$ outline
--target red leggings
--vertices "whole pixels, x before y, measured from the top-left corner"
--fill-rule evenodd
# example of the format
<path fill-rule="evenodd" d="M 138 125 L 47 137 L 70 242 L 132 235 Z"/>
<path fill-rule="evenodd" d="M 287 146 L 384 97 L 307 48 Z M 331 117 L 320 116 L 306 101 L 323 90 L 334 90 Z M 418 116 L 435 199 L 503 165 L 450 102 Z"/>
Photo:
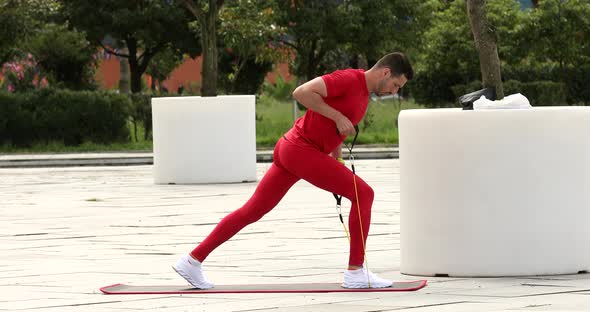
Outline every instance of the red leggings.
<path fill-rule="evenodd" d="M 320 188 L 343 196 L 353 202 L 348 222 L 351 240 L 350 246 L 349 265 L 362 266 L 364 258 L 362 237 L 366 240 L 369 230 L 372 203 L 374 196 L 373 190 L 367 183 L 357 176 L 356 181 L 358 192 L 362 222 L 363 235 L 361 236 L 359 218 L 352 171 L 329 155 L 308 147 L 299 146 L 281 137 L 274 148 L 273 163 L 258 185 L 254 194 L 242 207 L 224 217 L 204 241 L 199 244 L 191 253 L 193 257 L 202 262 L 217 247 L 232 237 L 247 225 L 257 221 L 276 206 L 286 193 L 299 179 L 303 179 Z"/>

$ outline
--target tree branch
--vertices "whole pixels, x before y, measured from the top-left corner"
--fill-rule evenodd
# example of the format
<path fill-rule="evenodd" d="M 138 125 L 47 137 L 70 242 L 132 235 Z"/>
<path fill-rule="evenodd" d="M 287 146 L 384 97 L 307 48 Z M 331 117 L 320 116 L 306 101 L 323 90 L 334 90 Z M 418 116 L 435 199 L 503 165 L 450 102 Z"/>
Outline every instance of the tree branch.
<path fill-rule="evenodd" d="M 103 44 L 102 42 L 98 41 L 99 44 L 107 53 L 112 54 L 116 56 L 127 58 L 131 57 L 130 56 L 129 54 L 124 54 L 116 52 L 115 51 L 110 49 Z"/>
<path fill-rule="evenodd" d="M 191 0 L 181 0 L 181 1 L 188 10 L 192 12 L 195 17 L 200 18 L 203 16 L 203 12 L 202 9 Z"/>
<path fill-rule="evenodd" d="M 154 47 L 147 49 L 137 59 L 139 66 L 145 70 L 149 64 L 150 60 L 159 52 L 160 52 L 165 45 L 165 44 L 160 43 Z"/>
<path fill-rule="evenodd" d="M 295 45 L 289 42 L 282 39 L 279 39 L 279 41 L 286 45 L 291 47 L 296 50 L 298 50 L 298 47 Z"/>

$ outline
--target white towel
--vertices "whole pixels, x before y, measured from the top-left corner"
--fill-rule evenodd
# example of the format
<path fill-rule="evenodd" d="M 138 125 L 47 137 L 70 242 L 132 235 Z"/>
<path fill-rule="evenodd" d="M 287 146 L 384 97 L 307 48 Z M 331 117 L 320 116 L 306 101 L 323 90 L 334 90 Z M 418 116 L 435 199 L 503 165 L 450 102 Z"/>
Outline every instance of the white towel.
<path fill-rule="evenodd" d="M 487 99 L 485 96 L 481 96 L 480 99 L 476 100 L 473 104 L 474 110 L 493 109 L 521 109 L 532 108 L 527 98 L 523 94 L 517 93 L 505 97 L 501 100 L 492 101 Z"/>

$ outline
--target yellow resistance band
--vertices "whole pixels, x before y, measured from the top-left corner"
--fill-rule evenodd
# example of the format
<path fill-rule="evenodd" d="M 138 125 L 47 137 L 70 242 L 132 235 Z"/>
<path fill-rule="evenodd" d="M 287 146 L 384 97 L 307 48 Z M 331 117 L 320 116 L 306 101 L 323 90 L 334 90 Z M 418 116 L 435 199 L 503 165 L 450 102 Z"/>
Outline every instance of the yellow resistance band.
<path fill-rule="evenodd" d="M 366 253 L 364 234 L 362 223 L 362 220 L 360 208 L 360 203 L 358 194 L 358 190 L 356 182 L 356 175 L 354 165 L 354 157 L 351 152 L 350 158 L 353 174 L 353 180 L 357 205 L 357 209 L 359 220 L 363 252 L 365 266 L 367 274 L 368 287 L 371 288 L 369 273 L 368 261 Z M 343 220 L 341 212 L 341 207 L 340 202 L 342 197 L 335 194 L 334 195 L 337 201 L 337 210 L 339 214 L 340 220 L 342 224 L 350 245 L 351 241 L 349 232 Z M 345 165 L 343 158 L 338 158 L 338 161 Z"/>

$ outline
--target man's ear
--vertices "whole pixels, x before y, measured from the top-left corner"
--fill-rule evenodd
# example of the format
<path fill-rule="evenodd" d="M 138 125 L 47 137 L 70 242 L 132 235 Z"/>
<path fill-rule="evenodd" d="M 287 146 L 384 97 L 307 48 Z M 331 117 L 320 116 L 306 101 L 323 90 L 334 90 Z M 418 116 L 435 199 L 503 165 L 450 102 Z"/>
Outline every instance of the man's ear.
<path fill-rule="evenodd" d="M 382 73 L 383 78 L 385 78 L 389 76 L 390 78 L 391 74 L 391 69 L 387 67 L 384 67 Z"/>

